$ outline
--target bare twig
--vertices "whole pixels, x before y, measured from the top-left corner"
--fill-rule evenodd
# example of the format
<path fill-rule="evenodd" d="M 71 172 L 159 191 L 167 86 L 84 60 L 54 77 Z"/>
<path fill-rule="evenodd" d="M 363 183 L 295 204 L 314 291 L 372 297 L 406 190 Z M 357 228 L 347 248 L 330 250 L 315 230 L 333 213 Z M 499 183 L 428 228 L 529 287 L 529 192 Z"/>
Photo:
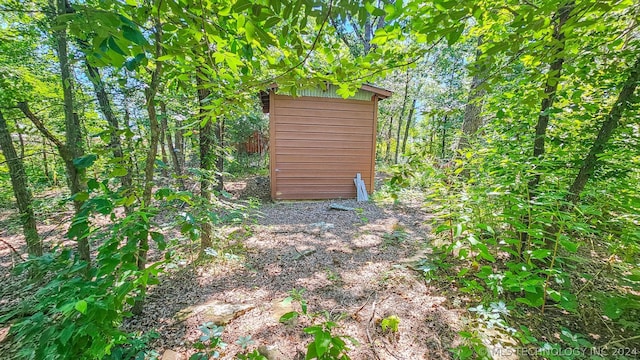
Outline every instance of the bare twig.
<path fill-rule="evenodd" d="M 60 152 L 64 152 L 68 149 L 65 144 L 46 128 L 41 119 L 36 116 L 30 109 L 27 102 L 19 102 L 18 107 L 25 115 L 47 139 L 56 145 Z"/>
<path fill-rule="evenodd" d="M 25 260 L 22 256 L 11 244 L 4 240 L 0 238 L 0 242 L 4 243 L 9 249 L 19 257 L 21 261 L 25 261 Z"/>
<path fill-rule="evenodd" d="M 634 336 L 627 338 L 614 341 L 610 341 L 606 343 L 603 347 L 605 348 L 610 345 L 624 342 L 633 340 L 640 339 L 640 335 L 635 335 L 637 336 Z"/>
<path fill-rule="evenodd" d="M 306 62 L 314 51 L 318 43 L 321 36 L 323 30 L 329 19 L 331 15 L 333 5 L 333 1 L 330 1 L 326 17 L 324 19 L 313 42 L 311 47 L 303 59 L 296 64 L 280 74 L 267 81 L 264 81 L 263 84 L 268 84 L 273 83 L 276 79 L 280 78 L 302 65 L 306 63 Z"/>
<path fill-rule="evenodd" d="M 367 304 L 372 295 L 373 295 L 377 292 L 373 291 L 366 299 L 364 303 L 358 310 L 354 312 L 352 316 L 354 316 L 355 317 Z"/>
<path fill-rule="evenodd" d="M 370 318 L 366 326 L 365 327 L 367 338 L 370 344 L 372 352 L 377 360 L 381 360 L 376 350 L 375 345 L 370 334 L 369 329 L 370 326 L 373 321 L 375 315 L 376 307 L 376 300 L 374 300 L 372 306 L 372 313 Z"/>

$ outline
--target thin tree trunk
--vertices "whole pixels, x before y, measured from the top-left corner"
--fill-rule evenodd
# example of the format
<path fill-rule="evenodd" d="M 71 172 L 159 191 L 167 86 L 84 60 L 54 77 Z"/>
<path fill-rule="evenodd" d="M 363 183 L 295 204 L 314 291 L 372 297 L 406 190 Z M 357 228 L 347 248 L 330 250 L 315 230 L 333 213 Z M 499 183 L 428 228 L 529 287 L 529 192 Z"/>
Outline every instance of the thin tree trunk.
<path fill-rule="evenodd" d="M 24 137 L 19 125 L 17 124 L 16 123 L 16 127 L 19 140 L 20 148 L 20 159 L 24 159 L 25 157 L 25 146 Z"/>
<path fill-rule="evenodd" d="M 145 95 L 146 105 L 150 125 L 149 138 L 149 146 L 145 163 L 144 174 L 144 181 L 143 194 L 142 198 L 144 207 L 149 207 L 151 204 L 154 181 L 154 174 L 155 164 L 160 133 L 160 127 L 157 116 L 155 100 L 159 87 L 162 70 L 162 62 L 156 60 L 154 69 L 151 74 L 151 80 L 148 88 L 144 91 Z M 149 246 L 148 236 L 144 236 L 140 238 L 138 245 L 138 255 L 137 264 L 138 270 L 142 271 L 146 269 L 147 257 Z M 154 20 L 155 59 L 162 57 L 162 47 L 161 43 L 162 37 L 160 20 L 156 17 Z M 144 298 L 146 291 L 146 287 L 141 287 L 141 297 L 137 299 L 132 308 L 132 313 L 138 315 L 142 313 L 144 304 Z"/>
<path fill-rule="evenodd" d="M 394 163 L 398 163 L 399 152 L 400 146 L 400 139 L 403 121 L 403 117 L 405 112 L 408 99 L 408 91 L 410 80 L 410 75 L 407 69 L 406 76 L 405 89 L 402 107 L 398 119 L 396 139 L 396 147 L 395 152 Z"/>
<path fill-rule="evenodd" d="M 157 92 L 157 84 L 155 87 L 146 89 L 145 93 L 146 107 L 149 118 L 150 125 L 149 138 L 149 146 L 145 162 L 144 173 L 144 180 L 143 197 L 144 206 L 149 206 L 151 202 L 154 182 L 154 172 L 160 134 L 160 127 L 158 122 L 156 109 L 155 106 L 155 96 Z"/>
<path fill-rule="evenodd" d="M 8 164 L 13 190 L 18 208 L 29 255 L 40 256 L 44 253 L 42 243 L 37 231 L 35 217 L 32 205 L 32 195 L 28 187 L 28 181 L 23 164 L 22 159 L 17 156 L 6 122 L 0 110 L 0 147 Z"/>
<path fill-rule="evenodd" d="M 51 16 L 51 23 L 55 30 L 52 30 L 55 39 L 62 84 L 65 122 L 65 139 L 66 143 L 62 148 L 57 144 L 64 161 L 70 190 L 72 196 L 86 190 L 85 170 L 75 167 L 72 160 L 84 156 L 83 140 L 81 129 L 81 124 L 77 115 L 74 110 L 73 78 L 71 72 L 68 55 L 66 27 L 54 26 L 56 20 L 55 16 Z M 80 258 L 89 264 L 91 263 L 89 242 L 85 237 L 76 238 L 78 245 L 78 251 Z M 63 15 L 67 13 L 66 0 L 49 0 L 49 6 L 53 11 L 51 12 L 59 15 Z M 80 211 L 83 201 L 78 200 L 78 197 L 74 197 L 74 207 L 77 214 Z M 27 103 L 23 103 L 25 107 Z"/>
<path fill-rule="evenodd" d="M 435 135 L 435 127 L 432 125 L 429 126 L 430 131 L 429 148 L 429 154 L 434 154 L 433 151 L 433 147 Z M 435 116 L 434 115 L 432 119 L 431 123 L 432 122 L 435 120 Z"/>
<path fill-rule="evenodd" d="M 161 157 L 163 164 L 162 172 L 164 177 L 168 177 L 168 173 L 167 169 L 168 165 L 168 161 L 166 149 L 167 118 L 166 105 L 162 100 L 159 105 L 160 105 L 161 114 L 160 115 L 160 135 L 159 144 L 161 151 Z"/>
<path fill-rule="evenodd" d="M 619 121 L 625 111 L 635 105 L 638 101 L 638 96 L 634 95 L 640 78 L 640 56 L 631 69 L 631 71 L 617 99 L 606 118 L 601 127 L 594 143 L 584 160 L 579 172 L 570 188 L 567 200 L 577 204 L 580 195 L 589 179 L 592 175 L 596 167 L 598 155 L 602 153 L 606 144 L 611 137 L 615 129 L 618 127 Z"/>
<path fill-rule="evenodd" d="M 164 140 L 169 149 L 169 153 L 171 157 L 174 173 L 178 182 L 180 190 L 185 190 L 185 185 L 184 180 L 182 176 L 182 170 L 179 159 L 178 154 L 179 151 L 173 141 L 171 134 L 171 132 L 168 127 L 168 114 L 165 101 L 160 103 L 161 110 L 164 116 L 161 119 L 161 126 L 164 131 L 163 136 L 165 140 Z M 178 136 L 176 129 L 176 137 Z"/>
<path fill-rule="evenodd" d="M 409 131 L 412 125 L 413 121 L 413 117 L 416 106 L 416 101 L 418 100 L 414 98 L 412 102 L 412 105 L 409 112 L 406 125 L 402 143 L 402 153 L 404 154 L 406 151 L 406 146 L 408 139 Z"/>
<path fill-rule="evenodd" d="M 173 151 L 177 159 L 177 163 L 179 167 L 181 175 L 183 173 L 186 165 L 185 154 L 186 149 L 184 141 L 183 131 L 182 126 L 182 122 L 180 119 L 176 119 L 176 127 L 174 137 L 175 138 L 174 147 Z"/>
<path fill-rule="evenodd" d="M 448 115 L 445 115 L 443 119 L 442 126 L 442 135 L 441 154 L 441 158 L 444 160 L 446 157 L 446 124 L 448 120 Z"/>
<path fill-rule="evenodd" d="M 183 176 L 183 171 L 180 159 L 180 150 L 177 145 L 173 143 L 170 131 L 167 131 L 166 136 L 166 140 L 170 148 L 171 157 L 174 169 L 178 182 L 180 190 L 186 190 L 185 182 Z M 178 130 L 176 130 L 176 140 L 178 137 Z"/>
<path fill-rule="evenodd" d="M 391 160 L 391 148 L 392 132 L 394 119 L 392 115 L 390 118 L 388 130 L 386 139 L 385 160 L 388 164 Z"/>
<path fill-rule="evenodd" d="M 556 93 L 562 72 L 562 69 L 565 58 L 563 54 L 565 46 L 565 36 L 563 27 L 569 18 L 572 11 L 575 5 L 573 0 L 562 7 L 558 13 L 558 22 L 554 28 L 553 37 L 553 47 L 551 51 L 551 58 L 554 59 L 549 68 L 544 92 L 545 96 L 542 102 L 535 133 L 534 148 L 533 156 L 541 160 L 544 158 L 545 148 L 546 134 L 550 117 L 549 112 L 553 107 Z M 540 181 L 539 171 L 529 183 L 529 189 L 530 197 L 534 196 L 536 188 Z"/>
<path fill-rule="evenodd" d="M 106 120 L 109 125 L 110 135 L 110 141 L 109 146 L 111 149 L 115 160 L 120 162 L 121 166 L 127 169 L 127 173 L 123 176 L 119 178 L 124 191 L 130 191 L 132 187 L 132 179 L 131 168 L 125 160 L 119 131 L 120 127 L 119 122 L 112 109 L 110 101 L 100 74 L 99 69 L 89 64 L 85 58 L 85 63 L 88 76 L 92 83 L 97 97 L 100 109 Z M 129 207 L 124 207 L 127 212 L 130 210 Z"/>
<path fill-rule="evenodd" d="M 561 76 L 564 60 L 565 36 L 563 27 L 568 20 L 575 5 L 573 0 L 559 8 L 557 22 L 552 37 L 551 59 L 555 59 L 550 64 L 544 91 L 545 96 L 541 103 L 541 107 L 535 130 L 534 148 L 533 155 L 538 161 L 540 166 L 545 154 L 545 148 L 546 134 L 550 118 L 549 112 L 553 107 L 556 93 Z M 541 179 L 540 168 L 528 183 L 528 199 L 530 202 L 536 197 L 537 189 Z M 521 257 L 529 241 L 529 235 L 526 230 L 519 233 L 520 247 L 519 252 Z M 524 227 L 528 229 L 531 223 L 531 219 L 529 215 L 525 215 L 522 220 Z"/>
<path fill-rule="evenodd" d="M 372 16 L 368 14 L 366 21 L 365 20 L 364 32 L 363 37 L 364 35 L 363 47 L 364 45 L 364 55 L 366 55 L 370 52 L 371 48 L 372 28 Z"/>
<path fill-rule="evenodd" d="M 214 133 L 216 140 L 216 159 L 215 163 L 216 165 L 216 169 L 214 189 L 218 191 L 222 191 L 224 187 L 223 173 L 224 169 L 224 161 L 223 150 L 225 145 L 224 142 L 224 134 L 225 122 L 223 117 L 218 119 L 215 125 Z"/>
<path fill-rule="evenodd" d="M 48 161 L 47 156 L 47 146 L 46 139 L 43 135 L 42 140 L 42 146 L 43 166 L 44 170 L 46 179 L 47 179 L 47 183 L 51 183 L 51 178 Z M 55 165 L 54 167 L 54 172 L 55 170 Z"/>
<path fill-rule="evenodd" d="M 135 150 L 134 141 L 130 140 L 132 141 L 127 141 L 127 150 L 129 154 L 130 158 L 130 162 L 132 163 L 131 170 L 135 170 L 134 174 L 132 174 L 132 182 L 134 177 L 138 177 L 140 173 L 139 164 L 138 166 L 138 161 Z M 125 104 L 124 109 L 124 122 L 126 127 L 130 130 L 131 126 L 131 117 L 129 109 Z"/>
<path fill-rule="evenodd" d="M 216 135 L 214 131 L 215 124 L 213 123 L 213 119 L 209 118 L 208 112 L 204 107 L 206 104 L 207 99 L 210 95 L 210 91 L 203 85 L 203 80 L 206 76 L 199 67 L 196 77 L 198 86 L 197 92 L 198 98 L 200 122 L 202 124 L 199 135 L 200 168 L 202 173 L 200 183 L 200 195 L 204 200 L 207 207 L 211 199 L 211 172 L 213 169 L 214 159 L 215 155 L 213 149 L 215 147 Z M 212 247 L 212 226 L 209 220 L 203 218 L 201 228 L 201 237 L 200 246 L 202 255 L 207 248 Z"/>

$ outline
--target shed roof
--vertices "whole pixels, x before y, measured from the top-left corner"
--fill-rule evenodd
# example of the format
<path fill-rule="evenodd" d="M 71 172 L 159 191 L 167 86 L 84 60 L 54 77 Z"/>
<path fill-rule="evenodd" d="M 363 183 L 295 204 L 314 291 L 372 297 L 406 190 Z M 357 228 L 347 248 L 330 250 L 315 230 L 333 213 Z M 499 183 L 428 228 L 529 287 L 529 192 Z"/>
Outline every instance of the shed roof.
<path fill-rule="evenodd" d="M 392 92 L 388 90 L 368 84 L 363 84 L 358 90 L 353 99 L 360 100 L 370 100 L 372 93 L 381 99 L 385 99 L 391 96 Z M 327 90 L 322 90 L 310 88 L 311 89 L 304 89 L 299 92 L 299 96 L 325 97 L 334 98 L 343 98 L 335 93 L 337 86 L 333 85 L 329 85 Z M 268 91 L 261 91 L 260 96 L 264 113 L 269 113 L 269 95 Z M 273 90 L 278 88 L 278 84 L 271 84 L 267 90 Z"/>

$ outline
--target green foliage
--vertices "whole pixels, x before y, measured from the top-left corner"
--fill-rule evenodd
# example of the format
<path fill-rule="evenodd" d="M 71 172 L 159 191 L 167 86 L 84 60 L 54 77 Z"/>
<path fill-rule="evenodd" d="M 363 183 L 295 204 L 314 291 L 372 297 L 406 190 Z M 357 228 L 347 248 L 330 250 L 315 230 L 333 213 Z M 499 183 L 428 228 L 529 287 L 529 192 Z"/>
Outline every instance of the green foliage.
<path fill-rule="evenodd" d="M 408 234 L 406 232 L 403 228 L 396 228 L 398 229 L 394 229 L 391 233 L 385 233 L 383 236 L 383 246 L 395 246 L 399 245 L 404 242 L 407 238 Z"/>
<path fill-rule="evenodd" d="M 353 345 L 357 342 L 350 337 L 342 335 L 337 335 L 331 332 L 339 325 L 336 322 L 325 319 L 317 325 L 308 326 L 304 328 L 304 332 L 313 336 L 313 340 L 308 344 L 305 359 L 332 360 L 347 360 L 351 358 L 346 354 L 349 350 L 345 340 L 350 341 Z M 288 324 L 300 316 L 304 316 L 308 317 L 312 320 L 316 320 L 318 315 L 309 314 L 307 303 L 303 296 L 305 289 L 292 289 L 289 296 L 282 302 L 288 304 L 292 302 L 296 302 L 300 304 L 302 313 L 294 311 L 285 314 L 278 320 L 282 323 Z"/>
<path fill-rule="evenodd" d="M 316 359 L 321 360 L 335 360 L 333 359 L 347 360 L 351 358 L 347 355 L 348 348 L 342 336 L 332 334 L 330 331 L 338 325 L 330 320 L 319 325 L 311 326 L 304 328 L 305 333 L 313 335 L 313 340 L 307 347 L 306 360 Z"/>
<path fill-rule="evenodd" d="M 383 331 L 387 331 L 388 330 L 393 333 L 397 333 L 399 330 L 400 319 L 395 315 L 391 315 L 381 320 L 380 326 Z"/>
<path fill-rule="evenodd" d="M 128 334 L 128 338 L 127 342 L 121 345 L 114 346 L 110 354 L 104 359 L 113 360 L 130 359 L 143 360 L 155 360 L 160 358 L 160 354 L 153 350 L 148 349 L 148 344 L 151 340 L 159 338 L 160 335 L 156 332 L 148 332 L 150 333 L 138 334 Z"/>
<path fill-rule="evenodd" d="M 207 322 L 198 327 L 202 334 L 197 342 L 193 346 L 200 351 L 190 356 L 189 360 L 201 360 L 216 359 L 220 357 L 220 352 L 226 348 L 227 344 L 223 342 L 221 338 L 224 328 L 223 326 L 218 326 L 211 322 Z"/>
<path fill-rule="evenodd" d="M 362 84 L 389 74 L 386 84 L 398 95 L 381 103 L 379 152 L 388 163 L 402 144 L 393 134 L 406 119 L 410 102 L 415 99 L 418 124 L 409 133 L 413 138 L 385 187 L 396 202 L 410 186 L 426 189 L 425 205 L 436 214 L 437 258 L 421 261 L 415 267 L 427 280 L 456 266 L 454 279 L 469 296 L 480 297 L 489 308 L 473 307 L 478 320 L 498 327 L 506 315 L 490 304 L 521 305 L 546 311 L 552 307 L 577 315 L 586 299 L 592 299 L 609 321 L 629 330 L 638 330 L 638 259 L 640 252 L 640 197 L 636 184 L 640 182 L 640 146 L 635 105 L 627 108 L 611 137 L 598 154 L 596 168 L 580 195 L 567 192 L 622 86 L 640 47 L 635 28 L 638 6 L 631 1 L 532 2 L 398 1 L 391 3 L 364 1 L 176 1 L 148 2 L 130 1 L 72 2 L 73 9 L 55 17 L 38 2 L 0 1 L 0 103 L 26 138 L 25 157 L 32 159 L 52 150 L 14 108 L 17 102 L 29 101 L 54 136 L 62 137 L 61 77 L 55 67 L 54 34 L 65 34 L 73 53 L 71 73 L 78 73 L 84 60 L 100 69 L 117 118 L 126 125 L 120 130 L 126 149 L 122 159 L 112 158 L 107 125 L 84 81 L 74 84 L 75 112 L 86 128 L 87 155 L 73 160 L 76 168 L 109 175 L 109 181 L 89 181 L 87 190 L 73 195 L 73 200 L 84 203 L 68 229 L 70 239 L 89 239 L 98 252 L 94 267 L 79 262 L 70 250 L 62 248 L 18 268 L 32 275 L 34 298 L 2 319 L 12 322 L 11 336 L 21 345 L 21 357 L 101 357 L 120 349 L 139 349 L 132 339 L 118 329 L 131 303 L 140 298 L 160 270 L 157 264 L 139 271 L 135 263 L 149 236 L 162 250 L 167 242 L 151 223 L 158 210 L 139 202 L 140 168 L 145 161 L 150 119 L 140 111 L 153 102 L 169 105 L 168 131 L 187 139 L 182 155 L 196 154 L 198 129 L 208 122 L 227 125 L 228 132 L 219 142 L 238 143 L 255 130 L 264 131 L 265 119 L 255 108 L 255 94 L 276 82 L 279 92 L 296 95 L 304 88 L 325 88 L 329 82 L 346 98 Z M 213 202 L 204 201 L 188 191 L 175 191 L 172 184 L 157 191 L 155 200 L 162 208 L 183 207 L 178 226 L 192 241 L 199 239 L 203 223 L 246 225 L 250 208 L 228 204 L 223 191 Z M 347 357 L 343 339 L 332 334 L 336 323 L 327 322 L 307 328 L 314 339 L 308 350 L 309 357 Z M 462 152 L 451 150 L 473 94 L 481 94 L 483 126 Z M 64 167 L 55 160 L 48 176 L 36 160 L 26 164 L 31 182 L 46 187 Z M 250 159 L 231 158 L 232 148 L 217 147 L 217 156 L 226 158 L 227 171 L 242 174 L 253 171 Z M 207 253 L 234 260 L 239 255 L 227 249 L 219 236 Z M 457 355 L 464 358 L 479 353 L 482 343 L 465 334 L 468 342 Z M 558 329 L 565 345 L 586 346 L 584 336 Z M 8 203 L 8 179 L 0 167 L 0 203 Z M 399 245 L 407 235 L 396 230 L 384 236 L 385 245 Z M 287 301 L 299 301 L 303 316 L 310 316 L 301 291 L 293 291 Z M 154 82 L 163 84 L 156 99 L 148 99 L 144 89 Z M 183 170 L 182 177 L 211 178 L 216 174 Z M 114 192 L 113 183 L 131 174 L 133 182 Z M 615 286 L 602 292 L 597 276 L 607 276 Z M 544 140 L 544 155 L 532 156 L 535 140 Z M 160 171 L 168 172 L 169 160 L 150 159 Z M 198 109 L 195 91 L 206 89 L 209 95 Z M 358 30 L 375 26 L 367 45 Z M 608 271 L 577 271 L 585 262 Z M 95 217 L 109 218 L 107 227 L 91 226 Z M 533 343 L 521 328 L 514 336 Z M 566 9 L 570 19 L 562 25 L 559 17 Z M 198 160 L 185 156 L 187 168 Z M 538 127 L 545 129 L 544 136 L 533 135 Z M 204 347 L 210 347 L 216 336 L 209 336 Z M 467 89 L 472 76 L 478 88 Z M 570 195 L 579 195 L 579 202 L 568 201 Z M 359 208 L 360 222 L 369 222 Z M 289 313 L 285 321 L 299 316 Z M 347 48 L 342 43 L 359 42 Z M 127 208 L 124 218 L 118 208 Z M 539 122 L 547 114 L 549 123 Z"/>
<path fill-rule="evenodd" d="M 2 322 L 12 322 L 10 333 L 15 344 L 20 346 L 17 357 L 28 359 L 103 358 L 115 351 L 122 354 L 124 345 L 140 346 L 119 328 L 124 318 L 131 315 L 128 309 L 140 295 L 140 289 L 157 282 L 162 262 L 155 263 L 142 270 L 137 267 L 138 242 L 141 237 L 151 236 L 162 249 L 163 241 L 159 234 L 150 231 L 152 214 L 145 211 L 135 211 L 104 229 L 93 229 L 89 224 L 89 217 L 98 213 L 110 215 L 115 221 L 114 206 L 110 194 L 94 196 L 84 203 L 82 211 L 76 216 L 69 231 L 69 236 L 89 237 L 100 243 L 94 265 L 90 269 L 85 262 L 79 260 L 70 249 L 59 249 L 38 258 L 32 258 L 16 268 L 19 273 L 28 272 L 30 285 L 34 290 L 34 295 L 2 318 Z"/>
<path fill-rule="evenodd" d="M 260 353 L 257 349 L 252 351 L 245 354 L 239 354 L 235 357 L 240 360 L 268 360 L 268 358 Z"/>

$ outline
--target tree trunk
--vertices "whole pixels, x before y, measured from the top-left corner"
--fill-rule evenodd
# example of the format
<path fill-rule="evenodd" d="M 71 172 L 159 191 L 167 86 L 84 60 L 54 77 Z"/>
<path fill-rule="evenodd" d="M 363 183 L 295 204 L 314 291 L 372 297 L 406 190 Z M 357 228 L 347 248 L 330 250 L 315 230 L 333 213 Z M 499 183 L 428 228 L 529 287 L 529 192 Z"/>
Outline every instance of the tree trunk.
<path fill-rule="evenodd" d="M 143 201 L 145 207 L 150 206 L 154 181 L 154 172 L 160 134 L 160 129 L 155 104 L 155 96 L 157 92 L 157 84 L 154 88 L 146 88 L 145 93 L 146 107 L 150 123 L 149 140 L 149 145 L 145 162 L 144 173 Z"/>
<path fill-rule="evenodd" d="M 161 157 L 163 164 L 162 172 L 164 177 L 168 177 L 168 173 L 167 169 L 168 165 L 168 160 L 166 150 L 166 146 L 167 120 L 166 105 L 163 100 L 160 103 L 160 108 L 161 112 L 160 117 L 160 135 L 159 144 L 161 151 Z"/>
<path fill-rule="evenodd" d="M 392 132 L 394 119 L 392 115 L 389 121 L 389 125 L 387 133 L 386 142 L 385 156 L 385 160 L 388 164 L 389 163 L 391 159 L 391 148 Z"/>
<path fill-rule="evenodd" d="M 42 243 L 37 231 L 35 217 L 32 205 L 32 195 L 28 187 L 28 181 L 23 164 L 22 159 L 17 156 L 6 122 L 0 110 L 0 147 L 8 164 L 13 190 L 18 208 L 29 255 L 40 256 L 44 253 Z"/>
<path fill-rule="evenodd" d="M 223 117 L 218 119 L 215 125 L 214 133 L 216 140 L 216 162 L 215 160 L 216 167 L 215 182 L 214 189 L 221 192 L 224 188 L 223 172 L 224 170 L 224 161 L 223 150 L 225 145 L 224 142 L 224 134 L 225 122 Z"/>
<path fill-rule="evenodd" d="M 150 125 L 149 136 L 149 145 L 144 170 L 143 207 L 149 207 L 151 204 L 154 181 L 154 171 L 160 133 L 160 126 L 158 120 L 155 104 L 155 100 L 159 87 L 162 70 L 162 62 L 156 60 L 154 69 L 151 74 L 151 80 L 149 86 L 144 91 L 148 116 Z M 144 236 L 140 238 L 138 245 L 138 255 L 137 264 L 138 270 L 142 271 L 146 269 L 147 257 L 149 246 L 148 236 Z M 162 40 L 160 19 L 156 18 L 154 20 L 155 59 L 162 57 L 162 49 L 161 40 Z M 142 313 L 144 304 L 144 298 L 146 291 L 146 287 L 140 288 L 141 296 L 137 299 L 132 308 L 132 313 L 138 315 Z"/>
<path fill-rule="evenodd" d="M 66 26 L 55 26 L 56 21 L 55 16 L 51 15 L 51 25 L 56 30 L 52 30 L 55 40 L 62 85 L 65 123 L 65 144 L 61 147 L 62 144 L 56 144 L 61 155 L 64 161 L 68 180 L 68 185 L 72 196 L 84 191 L 86 187 L 85 170 L 75 167 L 73 160 L 84 155 L 83 140 L 80 121 L 74 109 L 73 75 L 72 77 L 68 56 Z M 80 258 L 90 264 L 91 260 L 90 255 L 90 250 L 88 241 L 85 237 L 77 238 L 78 246 L 78 251 Z M 59 15 L 63 15 L 67 13 L 66 0 L 50 0 L 49 5 L 53 13 Z M 79 212 L 83 202 L 74 197 L 74 207 L 77 214 Z M 23 112 L 28 109 L 25 102 Z M 44 133 L 42 134 L 46 136 L 53 142 L 53 140 Z M 41 123 L 41 133 L 44 127 Z"/>
<path fill-rule="evenodd" d="M 418 100 L 414 98 L 408 116 L 403 139 L 402 144 L 402 153 L 404 154 L 406 151 L 406 146 L 408 138 L 410 128 L 411 128 L 413 121 L 413 117 L 416 106 L 416 101 Z"/>
<path fill-rule="evenodd" d="M 109 146 L 111 149 L 115 160 L 120 162 L 121 166 L 127 169 L 127 173 L 123 176 L 119 178 L 124 191 L 131 191 L 132 185 L 132 180 L 131 167 L 125 160 L 119 131 L 120 127 L 119 122 L 112 109 L 110 101 L 100 74 L 99 69 L 89 64 L 85 58 L 85 63 L 88 76 L 92 83 L 97 97 L 100 109 L 106 120 L 109 125 L 110 135 L 110 141 Z M 129 207 L 125 207 L 125 210 L 129 211 Z"/>
<path fill-rule="evenodd" d="M 557 22 L 554 28 L 552 39 L 553 39 L 550 58 L 554 59 L 550 65 L 544 91 L 545 96 L 541 103 L 541 107 L 535 130 L 534 148 L 533 155 L 539 162 L 538 167 L 544 158 L 546 135 L 547 129 L 550 117 L 549 112 L 553 107 L 556 93 L 561 76 L 563 64 L 565 59 L 563 55 L 565 44 L 565 36 L 563 27 L 568 20 L 575 5 L 573 0 L 559 8 Z M 528 199 L 530 203 L 536 197 L 537 189 L 541 179 L 540 168 L 528 183 Z M 526 230 L 519 233 L 520 247 L 519 252 L 521 257 L 529 241 L 529 235 Z M 531 223 L 530 214 L 523 217 L 522 222 L 527 230 Z"/>
<path fill-rule="evenodd" d="M 456 145 L 453 150 L 459 153 L 469 147 L 469 140 L 474 138 L 478 130 L 482 124 L 482 118 L 480 115 L 482 111 L 481 99 L 485 96 L 485 88 L 479 89 L 480 81 L 486 77 L 486 74 L 480 72 L 479 69 L 475 69 L 475 71 L 465 107 L 462 126 L 462 132 Z M 476 50 L 476 62 L 477 64 L 482 53 L 478 50 Z M 478 49 L 482 43 L 482 39 L 478 38 Z M 489 69 L 486 65 L 483 69 Z"/>
<path fill-rule="evenodd" d="M 176 121 L 176 127 L 174 136 L 175 140 L 174 144 L 174 148 L 173 150 L 177 159 L 177 163 L 180 169 L 180 173 L 183 174 L 186 164 L 185 153 L 186 149 L 184 141 L 182 126 L 182 122 L 179 118 Z"/>
<path fill-rule="evenodd" d="M 49 166 L 47 156 L 47 146 L 46 139 L 43 135 L 42 140 L 42 146 L 43 166 L 44 171 L 45 175 L 46 180 L 47 178 L 47 183 L 51 183 L 51 173 L 49 169 Z M 55 165 L 53 170 L 54 172 L 55 170 Z"/>
<path fill-rule="evenodd" d="M 16 123 L 16 127 L 19 140 L 20 148 L 20 158 L 23 162 L 24 161 L 25 155 L 25 148 L 24 137 L 19 125 L 17 124 Z"/>
<path fill-rule="evenodd" d="M 401 111 L 399 115 L 398 120 L 396 139 L 396 145 L 395 152 L 394 163 L 398 163 L 399 152 L 400 146 L 400 139 L 403 121 L 403 117 L 405 112 L 408 99 L 408 91 L 410 80 L 410 75 L 407 69 L 406 76 L 405 89 L 403 101 Z"/>
<path fill-rule="evenodd" d="M 214 127 L 217 127 L 209 117 L 208 112 L 204 107 L 206 104 L 207 99 L 210 95 L 210 91 L 204 87 L 203 80 L 206 76 L 199 67 L 196 77 L 198 86 L 197 92 L 198 98 L 200 122 L 202 124 L 199 135 L 200 169 L 201 169 L 200 194 L 204 200 L 205 206 L 209 206 L 211 199 L 211 183 L 212 178 L 211 173 L 213 169 L 214 159 L 215 155 L 213 150 L 215 146 L 216 138 Z M 201 250 L 201 254 L 204 254 L 204 250 L 212 246 L 212 227 L 209 219 L 203 219 L 201 227 L 201 240 L 200 244 Z"/>
<path fill-rule="evenodd" d="M 180 190 L 185 190 L 185 185 L 184 180 L 182 176 L 182 169 L 178 155 L 179 150 L 174 143 L 171 134 L 171 132 L 168 127 L 168 114 L 165 102 L 163 100 L 160 105 L 163 116 L 161 119 L 161 128 L 164 130 L 163 135 L 164 141 L 169 149 L 169 153 L 171 157 L 174 173 L 178 182 Z M 176 139 L 178 136 L 178 130 L 176 130 Z"/>
<path fill-rule="evenodd" d="M 631 71 L 617 99 L 606 118 L 601 127 L 594 143 L 584 160 L 579 172 L 570 188 L 567 200 L 575 203 L 579 200 L 580 194 L 583 190 L 587 182 L 592 175 L 597 165 L 597 157 L 604 151 L 604 147 L 617 127 L 620 119 L 625 111 L 635 105 L 638 101 L 638 96 L 634 96 L 640 77 L 640 56 L 631 69 Z"/>
<path fill-rule="evenodd" d="M 442 140 L 441 147 L 441 157 L 443 161 L 446 157 L 446 124 L 448 119 L 448 115 L 445 115 L 443 119 L 442 126 L 442 137 L 441 142 Z"/>
<path fill-rule="evenodd" d="M 138 161 L 135 150 L 134 142 L 132 139 L 128 139 L 131 141 L 127 141 L 127 150 L 129 153 L 131 164 L 132 162 L 131 170 L 135 170 L 134 174 L 131 175 L 133 180 L 135 173 L 135 177 L 139 177 L 140 171 Z M 127 129 L 131 129 L 131 118 L 129 108 L 125 104 L 124 109 L 124 122 Z"/>
<path fill-rule="evenodd" d="M 429 146 L 429 154 L 434 155 L 433 149 L 433 145 L 435 140 L 435 126 L 433 126 L 433 122 L 435 122 L 435 116 L 433 116 L 430 122 L 429 131 L 430 131 Z"/>
<path fill-rule="evenodd" d="M 550 117 L 549 112 L 553 107 L 556 93 L 560 79 L 565 58 L 563 55 L 565 44 L 564 24 L 567 22 L 574 7 L 574 2 L 572 1 L 562 7 L 558 13 L 558 21 L 554 29 L 553 36 L 553 46 L 551 50 L 551 59 L 556 59 L 550 64 L 544 91 L 545 96 L 541 103 L 541 108 L 536 126 L 533 155 L 539 160 L 543 159 L 545 152 L 545 146 L 546 134 Z M 529 188 L 530 198 L 534 196 L 536 188 L 540 181 L 539 171 L 529 183 Z"/>
<path fill-rule="evenodd" d="M 368 14 L 366 21 L 365 20 L 364 32 L 363 37 L 364 35 L 363 47 L 364 45 L 364 55 L 366 55 L 370 52 L 371 48 L 372 28 L 372 16 Z"/>

